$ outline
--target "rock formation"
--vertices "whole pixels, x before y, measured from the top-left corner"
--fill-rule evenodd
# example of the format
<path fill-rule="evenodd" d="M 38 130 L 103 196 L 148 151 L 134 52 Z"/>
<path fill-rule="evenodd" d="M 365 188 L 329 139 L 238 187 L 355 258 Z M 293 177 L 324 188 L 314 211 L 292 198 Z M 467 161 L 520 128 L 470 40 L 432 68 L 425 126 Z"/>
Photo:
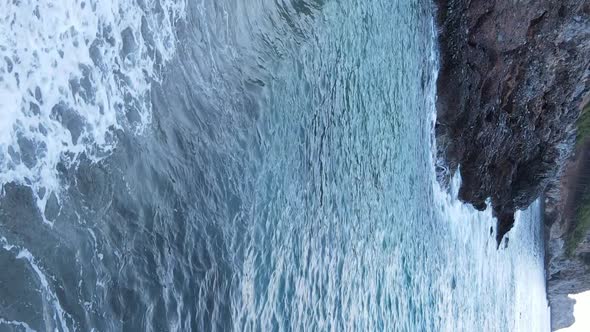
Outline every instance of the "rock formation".
<path fill-rule="evenodd" d="M 550 188 L 546 199 L 545 220 L 547 274 L 548 278 L 547 287 L 548 298 L 551 306 L 552 329 L 558 329 L 570 326 L 574 321 L 573 310 L 574 300 L 568 298 L 568 294 L 575 294 L 590 290 L 590 234 L 587 229 L 583 237 L 579 242 L 572 236 L 580 219 L 577 212 L 587 204 L 590 191 L 590 140 L 576 148 L 575 154 L 567 164 L 559 185 Z"/>
<path fill-rule="evenodd" d="M 481 210 L 485 209 L 489 198 L 499 222 L 497 232 L 498 242 L 512 226 L 514 211 L 527 207 L 542 194 L 548 183 L 556 178 L 571 149 L 575 124 L 584 98 L 590 90 L 590 3 L 586 0 L 502 0 L 438 0 L 439 10 L 441 65 L 438 83 L 438 117 L 436 129 L 440 158 L 446 161 L 451 173 L 460 165 L 463 184 L 460 190 L 460 198 Z"/>
<path fill-rule="evenodd" d="M 513 226 L 515 210 L 526 208 L 544 193 L 550 184 L 559 191 L 560 179 L 574 146 L 576 121 L 590 94 L 590 0 L 437 0 L 441 67 L 439 71 L 436 132 L 439 164 L 439 180 L 444 184 L 459 167 L 463 179 L 458 198 L 483 211 L 490 201 L 497 220 L 496 238 L 499 245 L 503 237 Z M 549 277 L 548 291 L 554 316 L 553 323 L 554 329 L 573 323 L 572 302 L 562 295 L 590 288 L 590 281 L 586 276 L 587 262 L 583 243 L 571 254 L 566 254 L 563 245 L 571 231 L 571 223 L 558 221 L 553 217 L 550 222 L 548 239 Z M 562 200 L 556 199 L 549 205 L 558 206 Z"/>

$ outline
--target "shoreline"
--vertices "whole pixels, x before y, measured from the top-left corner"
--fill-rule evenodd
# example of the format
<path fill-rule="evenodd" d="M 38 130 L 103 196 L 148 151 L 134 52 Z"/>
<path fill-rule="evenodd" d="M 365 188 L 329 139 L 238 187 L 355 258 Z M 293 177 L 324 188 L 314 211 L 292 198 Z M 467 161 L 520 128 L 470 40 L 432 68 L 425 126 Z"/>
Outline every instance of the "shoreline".
<path fill-rule="evenodd" d="M 437 178 L 444 188 L 460 166 L 463 180 L 458 199 L 480 210 L 485 210 L 490 199 L 497 222 L 496 237 L 498 248 L 514 223 L 514 212 L 528 208 L 537 199 L 541 200 L 541 210 L 547 297 L 552 309 L 552 330 L 569 326 L 573 321 L 573 307 L 563 301 L 552 301 L 556 293 L 561 299 L 566 291 L 590 289 L 590 276 L 586 278 L 583 273 L 590 268 L 590 233 L 574 250 L 574 259 L 564 253 L 564 245 L 570 237 L 572 214 L 571 196 L 563 182 L 569 180 L 573 186 L 580 180 L 580 173 L 573 178 L 567 175 L 575 148 L 577 119 L 590 94 L 590 63 L 586 58 L 590 51 L 590 4 L 583 0 L 564 0 L 558 5 L 549 0 L 489 3 L 483 0 L 470 1 L 434 0 L 434 17 L 437 24 L 440 68 L 437 83 L 436 121 L 435 126 Z M 554 217 L 559 218 L 559 223 L 554 223 Z"/>

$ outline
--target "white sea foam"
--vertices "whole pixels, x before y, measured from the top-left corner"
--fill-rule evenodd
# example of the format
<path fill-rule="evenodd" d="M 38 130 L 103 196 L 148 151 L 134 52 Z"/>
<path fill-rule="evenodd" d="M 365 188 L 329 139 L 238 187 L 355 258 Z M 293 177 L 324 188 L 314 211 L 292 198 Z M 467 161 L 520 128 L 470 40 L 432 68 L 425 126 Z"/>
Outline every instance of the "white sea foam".
<path fill-rule="evenodd" d="M 0 325 L 18 326 L 22 328 L 27 332 L 35 332 L 35 330 L 31 328 L 28 324 L 23 322 L 11 320 L 7 320 L 0 318 Z"/>
<path fill-rule="evenodd" d="M 113 130 L 122 129 L 139 133 L 151 119 L 149 93 L 152 80 L 158 80 L 159 67 L 173 56 L 175 48 L 174 29 L 176 22 L 184 17 L 184 0 L 164 0 L 125 1 L 113 0 L 65 0 L 61 1 L 11 0 L 0 0 L 0 188 L 11 181 L 31 186 L 37 198 L 39 208 L 43 210 L 50 192 L 58 192 L 60 187 L 56 167 L 61 161 L 66 167 L 75 166 L 82 152 L 95 161 L 105 156 L 114 146 Z"/>
<path fill-rule="evenodd" d="M 34 272 L 38 281 L 41 286 L 40 290 L 43 295 L 43 301 L 49 306 L 48 311 L 52 313 L 52 316 L 56 323 L 58 323 L 62 331 L 68 332 L 69 330 L 66 319 L 72 320 L 68 313 L 64 311 L 55 293 L 54 293 L 48 280 L 35 258 L 28 249 L 19 247 L 15 245 L 9 244 L 6 238 L 2 237 L 0 239 L 0 243 L 3 249 L 14 254 L 16 259 L 25 260 Z M 33 330 L 25 323 L 0 319 L 0 323 L 14 325 L 18 325 L 25 328 L 28 331 Z"/>

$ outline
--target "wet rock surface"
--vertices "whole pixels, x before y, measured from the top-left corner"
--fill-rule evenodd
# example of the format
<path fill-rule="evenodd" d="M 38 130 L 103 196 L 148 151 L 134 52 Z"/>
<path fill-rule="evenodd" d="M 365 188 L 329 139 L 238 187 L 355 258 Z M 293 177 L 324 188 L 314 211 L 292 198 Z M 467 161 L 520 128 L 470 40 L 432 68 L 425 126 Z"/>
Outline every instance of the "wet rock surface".
<path fill-rule="evenodd" d="M 436 129 L 440 159 L 445 161 L 445 168 L 439 171 L 442 182 L 460 166 L 463 182 L 459 195 L 462 200 L 481 210 L 486 209 L 488 197 L 499 220 L 496 235 L 499 243 L 512 226 L 514 211 L 526 208 L 542 194 L 549 182 L 555 181 L 561 168 L 571 151 L 575 124 L 585 97 L 590 89 L 590 4 L 587 0 L 539 1 L 438 0 L 441 53 L 441 68 L 438 81 L 438 115 Z"/>
<path fill-rule="evenodd" d="M 481 0 L 437 0 L 441 65 L 438 81 L 438 90 L 436 134 L 438 151 L 438 180 L 444 185 L 459 168 L 463 181 L 458 198 L 483 211 L 490 202 L 498 222 L 495 234 L 499 247 L 504 235 L 513 227 L 515 211 L 526 208 L 544 193 L 549 185 L 557 189 L 550 200 L 553 211 L 547 227 L 548 295 L 552 309 L 552 328 L 556 329 L 573 324 L 573 301 L 566 295 L 590 289 L 589 265 L 583 258 L 590 249 L 588 237 L 569 257 L 565 252 L 564 243 L 572 229 L 571 218 L 562 218 L 564 200 L 560 200 L 560 181 L 573 150 L 575 139 L 575 125 L 583 106 L 588 103 L 590 88 L 590 0 L 518 0 L 497 1 Z"/>

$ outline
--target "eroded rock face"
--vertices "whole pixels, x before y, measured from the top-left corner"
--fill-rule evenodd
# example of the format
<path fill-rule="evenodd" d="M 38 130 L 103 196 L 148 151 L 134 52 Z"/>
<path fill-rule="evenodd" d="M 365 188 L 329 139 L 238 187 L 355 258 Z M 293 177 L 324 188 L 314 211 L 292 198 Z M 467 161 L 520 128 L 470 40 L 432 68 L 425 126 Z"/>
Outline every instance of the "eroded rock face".
<path fill-rule="evenodd" d="M 551 309 L 551 320 L 552 330 L 556 330 L 568 327 L 574 323 L 573 308 L 575 301 L 567 297 L 570 294 L 577 294 L 590 290 L 590 236 L 583 241 L 571 255 L 565 253 L 564 245 L 567 238 L 563 234 L 560 229 L 563 225 L 556 223 L 551 226 L 551 232 L 547 246 L 548 263 L 547 268 L 548 279 L 547 286 L 548 298 Z"/>
<path fill-rule="evenodd" d="M 436 130 L 440 160 L 444 160 L 449 172 L 441 169 L 438 177 L 443 181 L 460 166 L 463 182 L 459 194 L 461 199 L 479 209 L 486 209 L 488 197 L 499 220 L 496 233 L 498 244 L 512 227 L 514 211 L 526 208 L 539 197 L 550 181 L 555 181 L 574 143 L 574 126 L 584 99 L 590 90 L 590 0 L 437 0 L 440 30 L 441 66 L 438 83 L 438 114 Z"/>
<path fill-rule="evenodd" d="M 552 332 L 562 328 L 568 327 L 574 324 L 575 320 L 573 313 L 573 309 L 575 304 L 575 300 L 571 299 L 566 295 L 559 295 L 553 299 L 553 304 L 551 308 L 551 316 Z"/>
<path fill-rule="evenodd" d="M 481 210 L 485 209 L 489 198 L 498 221 L 496 236 L 499 245 L 503 237 L 513 227 L 515 210 L 526 208 L 543 193 L 549 184 L 558 189 L 551 202 L 554 210 L 547 230 L 548 292 L 552 313 L 552 329 L 557 329 L 573 324 L 573 302 L 566 294 L 590 290 L 590 234 L 572 254 L 566 254 L 564 246 L 572 229 L 572 217 L 563 211 L 567 198 L 560 200 L 560 194 L 567 195 L 567 190 L 560 192 L 560 177 L 574 145 L 575 123 L 583 105 L 589 101 L 590 81 L 590 0 L 437 0 L 440 32 L 441 69 L 439 73 L 436 132 L 438 152 L 439 180 L 444 184 L 459 167 L 463 180 L 459 195 L 462 200 Z"/>
<path fill-rule="evenodd" d="M 546 195 L 545 222 L 547 274 L 547 293 L 551 308 L 551 318 L 553 331 L 570 326 L 574 321 L 573 310 L 574 300 L 568 298 L 568 294 L 576 294 L 590 290 L 590 230 L 579 243 L 573 242 L 573 250 L 568 253 L 566 249 L 572 238 L 578 219 L 577 210 L 586 203 L 585 199 L 590 192 L 590 180 L 588 176 L 590 168 L 590 139 L 582 144 L 578 144 L 574 156 L 568 161 L 558 186 L 551 186 Z"/>

